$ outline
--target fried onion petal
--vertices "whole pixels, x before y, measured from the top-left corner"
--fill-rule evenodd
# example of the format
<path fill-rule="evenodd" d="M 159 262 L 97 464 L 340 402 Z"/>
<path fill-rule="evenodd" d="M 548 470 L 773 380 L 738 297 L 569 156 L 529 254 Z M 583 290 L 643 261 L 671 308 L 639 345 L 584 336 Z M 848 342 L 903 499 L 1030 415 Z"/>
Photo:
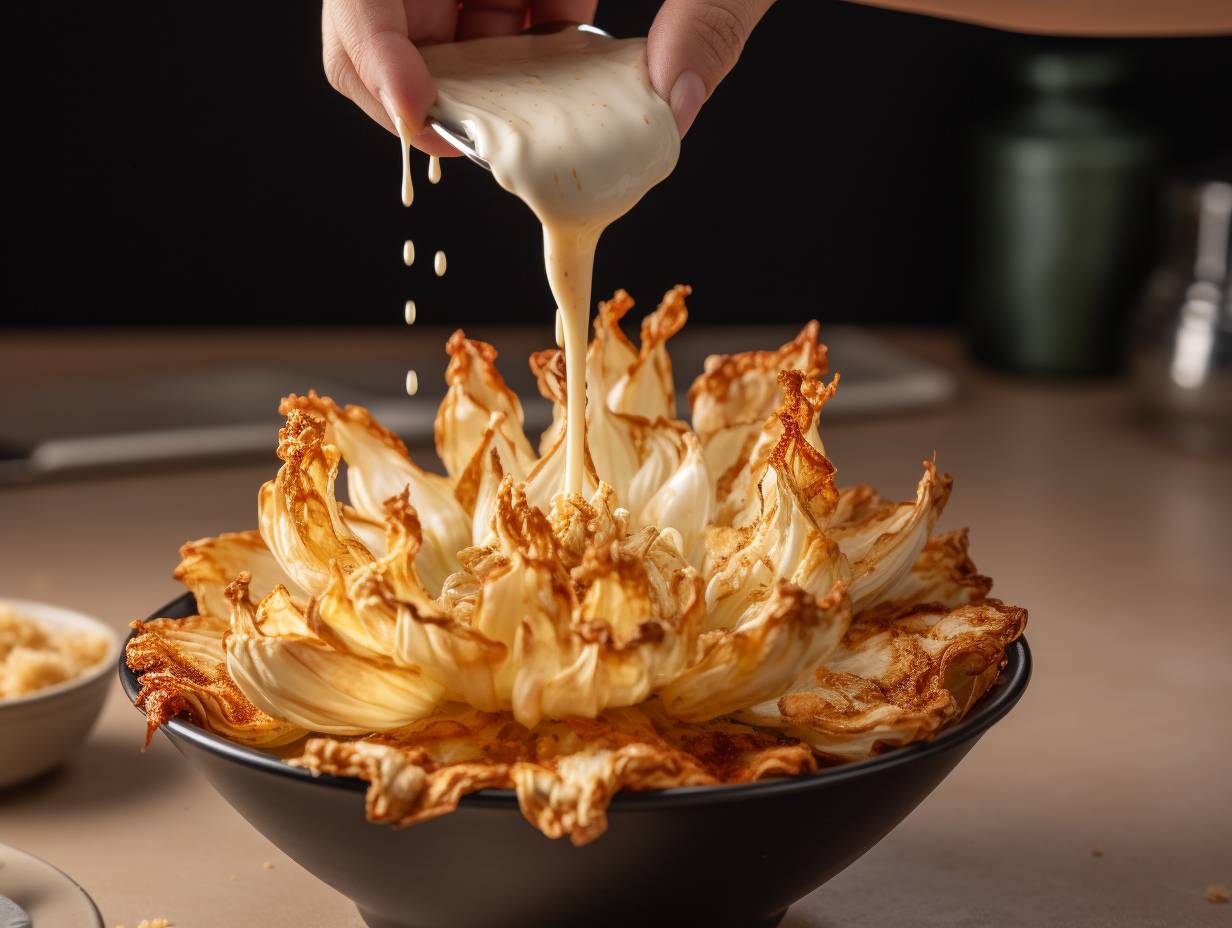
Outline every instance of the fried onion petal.
<path fill-rule="evenodd" d="M 199 615 L 180 619 L 161 619 L 132 622 L 136 635 L 126 644 L 126 660 L 129 667 L 140 675 L 141 688 L 134 703 L 147 715 L 146 747 L 159 726 L 182 713 L 201 726 L 232 741 L 252 747 L 275 747 L 292 742 L 304 734 L 304 729 L 266 714 L 248 699 L 227 673 L 222 639 L 228 628 L 226 620 L 213 615 Z"/>

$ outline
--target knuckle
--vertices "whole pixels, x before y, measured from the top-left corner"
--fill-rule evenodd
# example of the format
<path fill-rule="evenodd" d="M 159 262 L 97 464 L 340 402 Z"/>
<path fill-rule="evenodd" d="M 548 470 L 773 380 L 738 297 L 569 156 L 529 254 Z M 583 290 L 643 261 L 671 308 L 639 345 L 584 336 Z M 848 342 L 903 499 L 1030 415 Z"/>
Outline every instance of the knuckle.
<path fill-rule="evenodd" d="M 382 69 L 381 64 L 387 57 L 391 38 L 397 35 L 390 30 L 379 30 L 355 41 L 343 41 L 347 51 L 349 65 L 357 79 L 375 95 Z"/>
<path fill-rule="evenodd" d="M 325 76 L 330 86 L 338 92 L 344 92 L 346 83 L 347 63 L 344 56 L 336 53 L 327 53 L 323 60 Z"/>
<path fill-rule="evenodd" d="M 709 59 L 709 64 L 724 73 L 736 62 L 743 48 L 749 29 L 745 17 L 735 4 L 707 0 L 697 5 L 694 25 L 698 42 Z"/>

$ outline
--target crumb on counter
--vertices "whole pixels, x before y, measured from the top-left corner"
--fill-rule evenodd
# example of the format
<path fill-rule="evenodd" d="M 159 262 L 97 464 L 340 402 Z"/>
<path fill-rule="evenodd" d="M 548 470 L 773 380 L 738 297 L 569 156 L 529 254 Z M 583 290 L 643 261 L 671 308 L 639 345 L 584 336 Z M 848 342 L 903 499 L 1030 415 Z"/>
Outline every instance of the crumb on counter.
<path fill-rule="evenodd" d="M 264 861 L 261 865 L 264 870 L 270 870 L 274 869 L 274 864 L 269 861 Z"/>
<path fill-rule="evenodd" d="M 1212 884 L 1207 886 L 1205 896 L 1208 902 L 1219 904 L 1226 904 L 1232 901 L 1232 893 L 1227 885 L 1221 884 Z"/>
<path fill-rule="evenodd" d="M 0 700 L 21 697 L 77 677 L 106 658 L 110 645 L 105 637 L 80 630 L 49 627 L 19 614 L 8 605 L 0 602 Z"/>

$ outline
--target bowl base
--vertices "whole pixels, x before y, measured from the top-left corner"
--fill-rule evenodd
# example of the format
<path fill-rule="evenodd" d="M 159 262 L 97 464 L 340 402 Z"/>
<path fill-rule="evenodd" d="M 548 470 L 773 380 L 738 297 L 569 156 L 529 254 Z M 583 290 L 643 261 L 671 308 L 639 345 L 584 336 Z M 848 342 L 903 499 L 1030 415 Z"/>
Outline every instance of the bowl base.
<path fill-rule="evenodd" d="M 409 923 L 366 912 L 362 909 L 358 909 L 360 916 L 368 928 L 417 928 Z M 766 919 L 740 925 L 723 926 L 723 928 L 777 928 L 786 915 L 786 910 Z M 675 917 L 668 918 L 663 921 L 664 928 L 677 928 L 681 923 L 678 912 Z M 638 928 L 656 928 L 656 923 L 640 919 Z M 708 922 L 712 925 L 719 926 L 714 922 Z"/>

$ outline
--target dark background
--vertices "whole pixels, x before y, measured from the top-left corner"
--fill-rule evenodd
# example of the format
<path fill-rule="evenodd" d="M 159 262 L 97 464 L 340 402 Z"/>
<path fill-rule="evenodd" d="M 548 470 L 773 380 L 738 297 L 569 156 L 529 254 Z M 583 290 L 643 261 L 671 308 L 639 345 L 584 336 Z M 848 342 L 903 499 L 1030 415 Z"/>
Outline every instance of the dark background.
<path fill-rule="evenodd" d="M 0 323 L 21 326 L 79 324 L 394 323 L 412 296 L 424 322 L 551 320 L 538 228 L 529 211 L 465 161 L 448 162 L 439 188 L 423 182 L 426 158 L 417 163 L 417 200 L 409 212 L 398 203 L 398 143 L 327 86 L 320 67 L 319 7 L 313 3 L 109 4 L 79 1 L 29 5 L 15 15 L 7 44 L 11 95 L 6 149 L 17 162 L 7 175 L 8 286 Z M 648 304 L 677 280 L 694 284 L 693 318 L 793 320 L 817 314 L 830 321 L 946 323 L 958 319 L 963 247 L 965 141 L 1012 99 L 1006 65 L 1025 49 L 1102 43 L 1035 38 L 824 0 L 783 0 L 771 12 L 685 142 L 677 172 L 604 235 L 597 268 L 596 298 L 622 285 Z M 1124 103 L 1169 140 L 1174 172 L 1229 144 L 1228 85 L 1232 38 L 1118 41 L 1136 67 Z M 645 34 L 658 4 L 652 0 L 607 0 L 597 22 L 618 35 Z M 434 279 L 429 256 L 437 247 L 449 252 L 449 274 Z M 401 266 L 401 242 L 409 236 L 419 248 L 415 268 Z"/>

